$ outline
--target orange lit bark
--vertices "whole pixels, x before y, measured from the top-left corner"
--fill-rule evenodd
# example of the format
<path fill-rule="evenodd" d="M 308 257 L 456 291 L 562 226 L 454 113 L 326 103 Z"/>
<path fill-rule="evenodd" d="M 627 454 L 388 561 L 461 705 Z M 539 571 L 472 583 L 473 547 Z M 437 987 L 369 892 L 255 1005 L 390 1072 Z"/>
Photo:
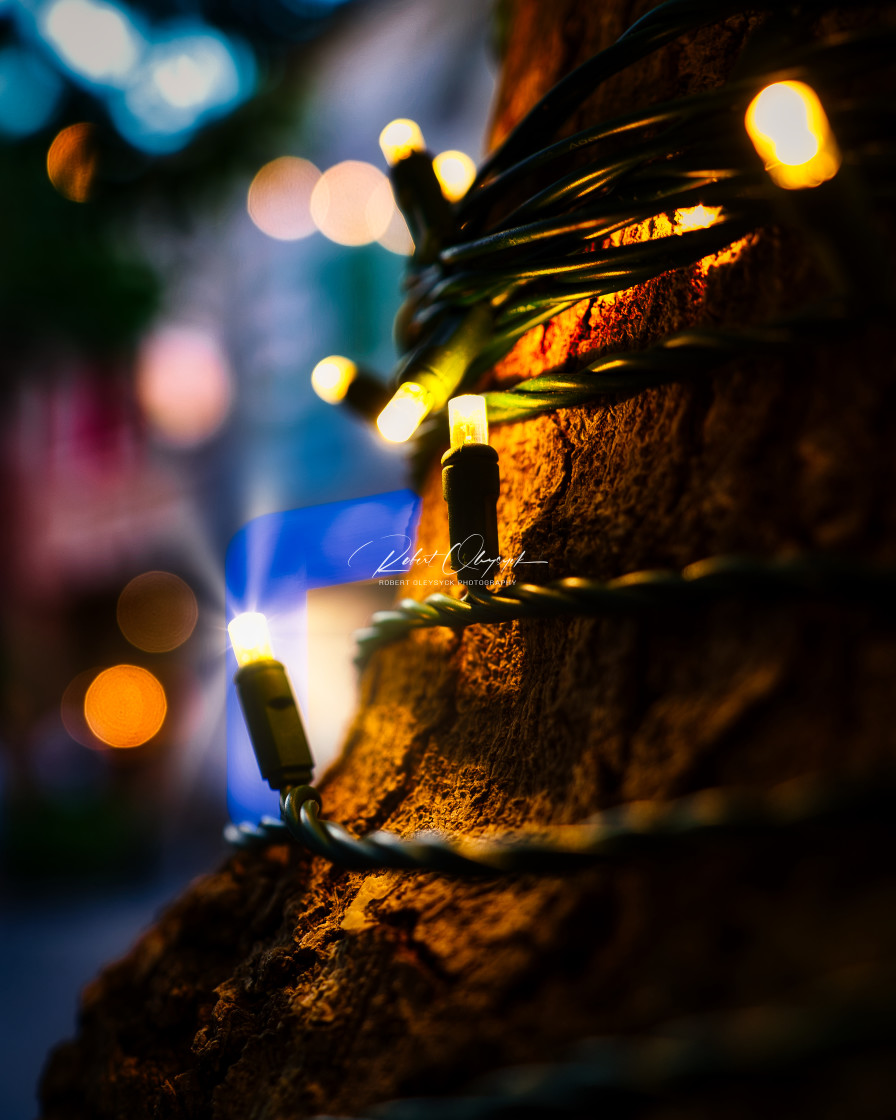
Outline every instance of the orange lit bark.
<path fill-rule="evenodd" d="M 552 1059 L 585 1034 L 650 1029 L 670 1017 L 786 999 L 838 969 L 886 962 L 896 930 L 890 861 L 871 830 L 821 829 L 804 838 L 696 848 L 656 863 L 556 877 L 467 882 L 394 873 L 342 873 L 292 847 L 239 855 L 185 894 L 123 961 L 105 972 L 85 994 L 79 1036 L 54 1056 L 43 1083 L 44 1120 L 201 1117 L 285 1120 L 316 1113 L 349 1114 L 394 1094 L 454 1092 L 467 1077 L 502 1064 Z M 892 757 L 896 643 L 875 615 L 827 605 L 731 604 L 647 621 L 549 620 L 423 633 L 377 654 L 365 674 L 363 703 L 342 758 L 322 785 L 327 815 L 353 828 L 490 833 L 534 822 L 571 822 L 625 798 L 663 798 L 718 783 L 768 784 L 809 771 L 865 766 Z M 892 561 L 896 548 L 892 333 L 883 329 L 793 358 L 734 363 L 714 377 L 649 392 L 611 406 L 567 410 L 493 431 L 504 477 L 499 509 L 505 553 L 547 560 L 551 578 L 574 574 L 607 577 L 647 566 L 680 566 L 714 553 L 834 549 Z M 774 317 L 817 293 L 822 285 L 806 245 L 790 234 L 766 229 L 730 261 L 678 271 L 600 304 L 583 303 L 527 337 L 488 380 L 504 384 L 604 349 L 637 348 L 690 323 L 751 323 Z M 646 5 L 515 2 L 493 132 L 497 140 L 562 73 L 616 37 Z M 738 1085 L 677 1106 L 651 1105 L 650 1117 L 880 1116 L 874 1091 L 888 1067 L 869 1061 L 859 1071 L 833 1063 L 785 1089 Z M 598 92 L 573 124 L 718 83 L 737 57 L 749 21 L 736 18 L 665 50 Z M 438 467 L 433 463 L 424 484 L 421 550 L 444 550 L 446 530 Z"/>

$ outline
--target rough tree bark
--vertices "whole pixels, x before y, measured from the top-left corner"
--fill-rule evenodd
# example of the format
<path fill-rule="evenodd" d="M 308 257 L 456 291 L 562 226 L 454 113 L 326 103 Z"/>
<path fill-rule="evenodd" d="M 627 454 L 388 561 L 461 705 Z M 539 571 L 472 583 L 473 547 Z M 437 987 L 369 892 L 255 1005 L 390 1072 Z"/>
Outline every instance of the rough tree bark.
<path fill-rule="evenodd" d="M 672 1015 L 744 1007 L 799 994 L 838 970 L 883 966 L 896 936 L 891 868 L 873 828 L 827 828 L 796 838 L 708 845 L 652 863 L 564 877 L 471 882 L 396 873 L 343 873 L 293 847 L 235 856 L 178 900 L 124 960 L 105 971 L 85 992 L 78 1037 L 54 1053 L 43 1082 L 44 1120 L 125 1117 L 285 1120 L 321 1112 L 347 1115 L 395 1094 L 455 1091 L 468 1077 L 501 1064 L 551 1059 L 585 1034 L 648 1030 Z M 734 603 L 643 621 L 551 620 L 425 632 L 377 654 L 366 671 L 363 703 L 341 759 L 322 784 L 327 815 L 352 827 L 487 834 L 534 822 L 571 822 L 623 799 L 668 797 L 721 782 L 766 785 L 809 771 L 863 768 L 892 757 L 896 642 L 874 612 L 815 604 Z M 740 361 L 692 384 L 665 387 L 609 406 L 571 409 L 493 431 L 504 478 L 499 510 L 505 552 L 549 560 L 552 579 L 578 573 L 606 577 L 647 566 L 680 566 L 713 553 L 837 549 L 880 560 L 896 560 L 893 445 L 896 441 L 891 331 L 777 360 Z M 506 384 L 602 349 L 637 348 L 690 323 L 756 323 L 799 305 L 824 286 L 803 241 L 770 228 L 749 239 L 732 259 L 674 272 L 614 298 L 582 304 L 523 341 L 488 381 Z M 651 3 L 516 0 L 493 130 L 498 139 L 557 78 L 615 37 Z M 802 1083 L 717 1089 L 681 1105 L 654 1105 L 655 1116 L 878 1116 L 887 1065 L 880 1058 L 829 1064 Z M 737 17 L 665 49 L 601 89 L 571 125 L 718 83 L 731 70 L 751 21 Z M 424 482 L 423 549 L 446 547 L 444 511 L 436 463 Z"/>

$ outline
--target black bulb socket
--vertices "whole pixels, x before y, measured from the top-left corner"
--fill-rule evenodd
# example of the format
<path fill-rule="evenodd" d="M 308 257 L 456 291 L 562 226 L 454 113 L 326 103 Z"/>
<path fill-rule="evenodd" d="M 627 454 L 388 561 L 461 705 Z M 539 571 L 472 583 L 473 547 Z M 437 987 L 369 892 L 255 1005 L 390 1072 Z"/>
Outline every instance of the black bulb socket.
<path fill-rule="evenodd" d="M 419 266 L 434 261 L 443 245 L 450 239 L 455 227 L 455 218 L 451 203 L 445 198 L 434 169 L 432 155 L 424 151 L 412 151 L 390 167 L 390 178 L 397 205 L 406 221 L 415 245 L 412 261 Z"/>
<path fill-rule="evenodd" d="M 497 519 L 497 501 L 500 491 L 499 457 L 494 448 L 485 444 L 466 444 L 448 451 L 442 458 L 442 475 L 443 495 L 448 507 L 449 534 L 451 546 L 450 563 L 459 581 L 468 586 L 487 587 L 494 579 L 500 560 Z"/>
<path fill-rule="evenodd" d="M 385 384 L 367 371 L 359 370 L 345 392 L 342 403 L 365 421 L 374 422 L 391 398 L 392 392 Z"/>

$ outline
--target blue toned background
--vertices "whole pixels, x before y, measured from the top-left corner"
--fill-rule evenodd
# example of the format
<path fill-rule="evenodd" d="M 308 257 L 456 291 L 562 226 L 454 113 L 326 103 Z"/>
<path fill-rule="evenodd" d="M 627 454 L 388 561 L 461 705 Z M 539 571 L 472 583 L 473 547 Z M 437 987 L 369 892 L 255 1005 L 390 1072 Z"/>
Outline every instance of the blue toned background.
<path fill-rule="evenodd" d="M 420 499 L 408 489 L 373 496 L 261 516 L 239 531 L 228 548 L 226 566 L 227 619 L 245 611 L 261 611 L 268 620 L 274 654 L 286 667 L 305 717 L 318 777 L 324 769 L 353 704 L 354 690 L 345 694 L 346 657 L 351 653 L 351 634 L 346 625 L 346 612 L 334 612 L 332 596 L 316 621 L 314 650 L 309 644 L 309 591 L 371 580 L 376 565 L 352 557 L 368 543 L 394 536 L 415 540 Z M 264 815 L 279 816 L 278 797 L 260 777 L 232 680 L 237 667 L 233 650 L 227 649 L 227 802 L 233 821 L 255 821 Z M 314 657 L 318 687 L 312 691 L 309 684 L 309 661 Z M 329 625 L 329 641 L 322 647 L 319 642 L 320 629 Z M 349 597 L 347 602 L 368 605 L 374 600 L 368 595 L 359 600 Z"/>

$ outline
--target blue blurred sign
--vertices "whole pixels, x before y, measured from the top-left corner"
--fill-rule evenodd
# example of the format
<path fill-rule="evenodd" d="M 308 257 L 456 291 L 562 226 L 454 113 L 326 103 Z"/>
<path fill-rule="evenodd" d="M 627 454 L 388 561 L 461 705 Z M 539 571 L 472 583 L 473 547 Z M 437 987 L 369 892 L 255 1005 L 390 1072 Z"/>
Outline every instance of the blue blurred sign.
<path fill-rule="evenodd" d="M 260 611 L 267 617 L 275 656 L 286 665 L 301 707 L 308 710 L 307 592 L 314 589 L 369 580 L 381 574 L 384 539 L 394 554 L 412 553 L 421 501 L 411 490 L 400 490 L 374 496 L 261 516 L 248 523 L 234 536 L 228 549 L 225 567 L 227 620 L 244 611 Z M 279 815 L 278 797 L 260 777 L 232 681 L 237 666 L 233 652 L 228 645 L 227 744 L 228 807 L 232 819 L 238 822 Z"/>

